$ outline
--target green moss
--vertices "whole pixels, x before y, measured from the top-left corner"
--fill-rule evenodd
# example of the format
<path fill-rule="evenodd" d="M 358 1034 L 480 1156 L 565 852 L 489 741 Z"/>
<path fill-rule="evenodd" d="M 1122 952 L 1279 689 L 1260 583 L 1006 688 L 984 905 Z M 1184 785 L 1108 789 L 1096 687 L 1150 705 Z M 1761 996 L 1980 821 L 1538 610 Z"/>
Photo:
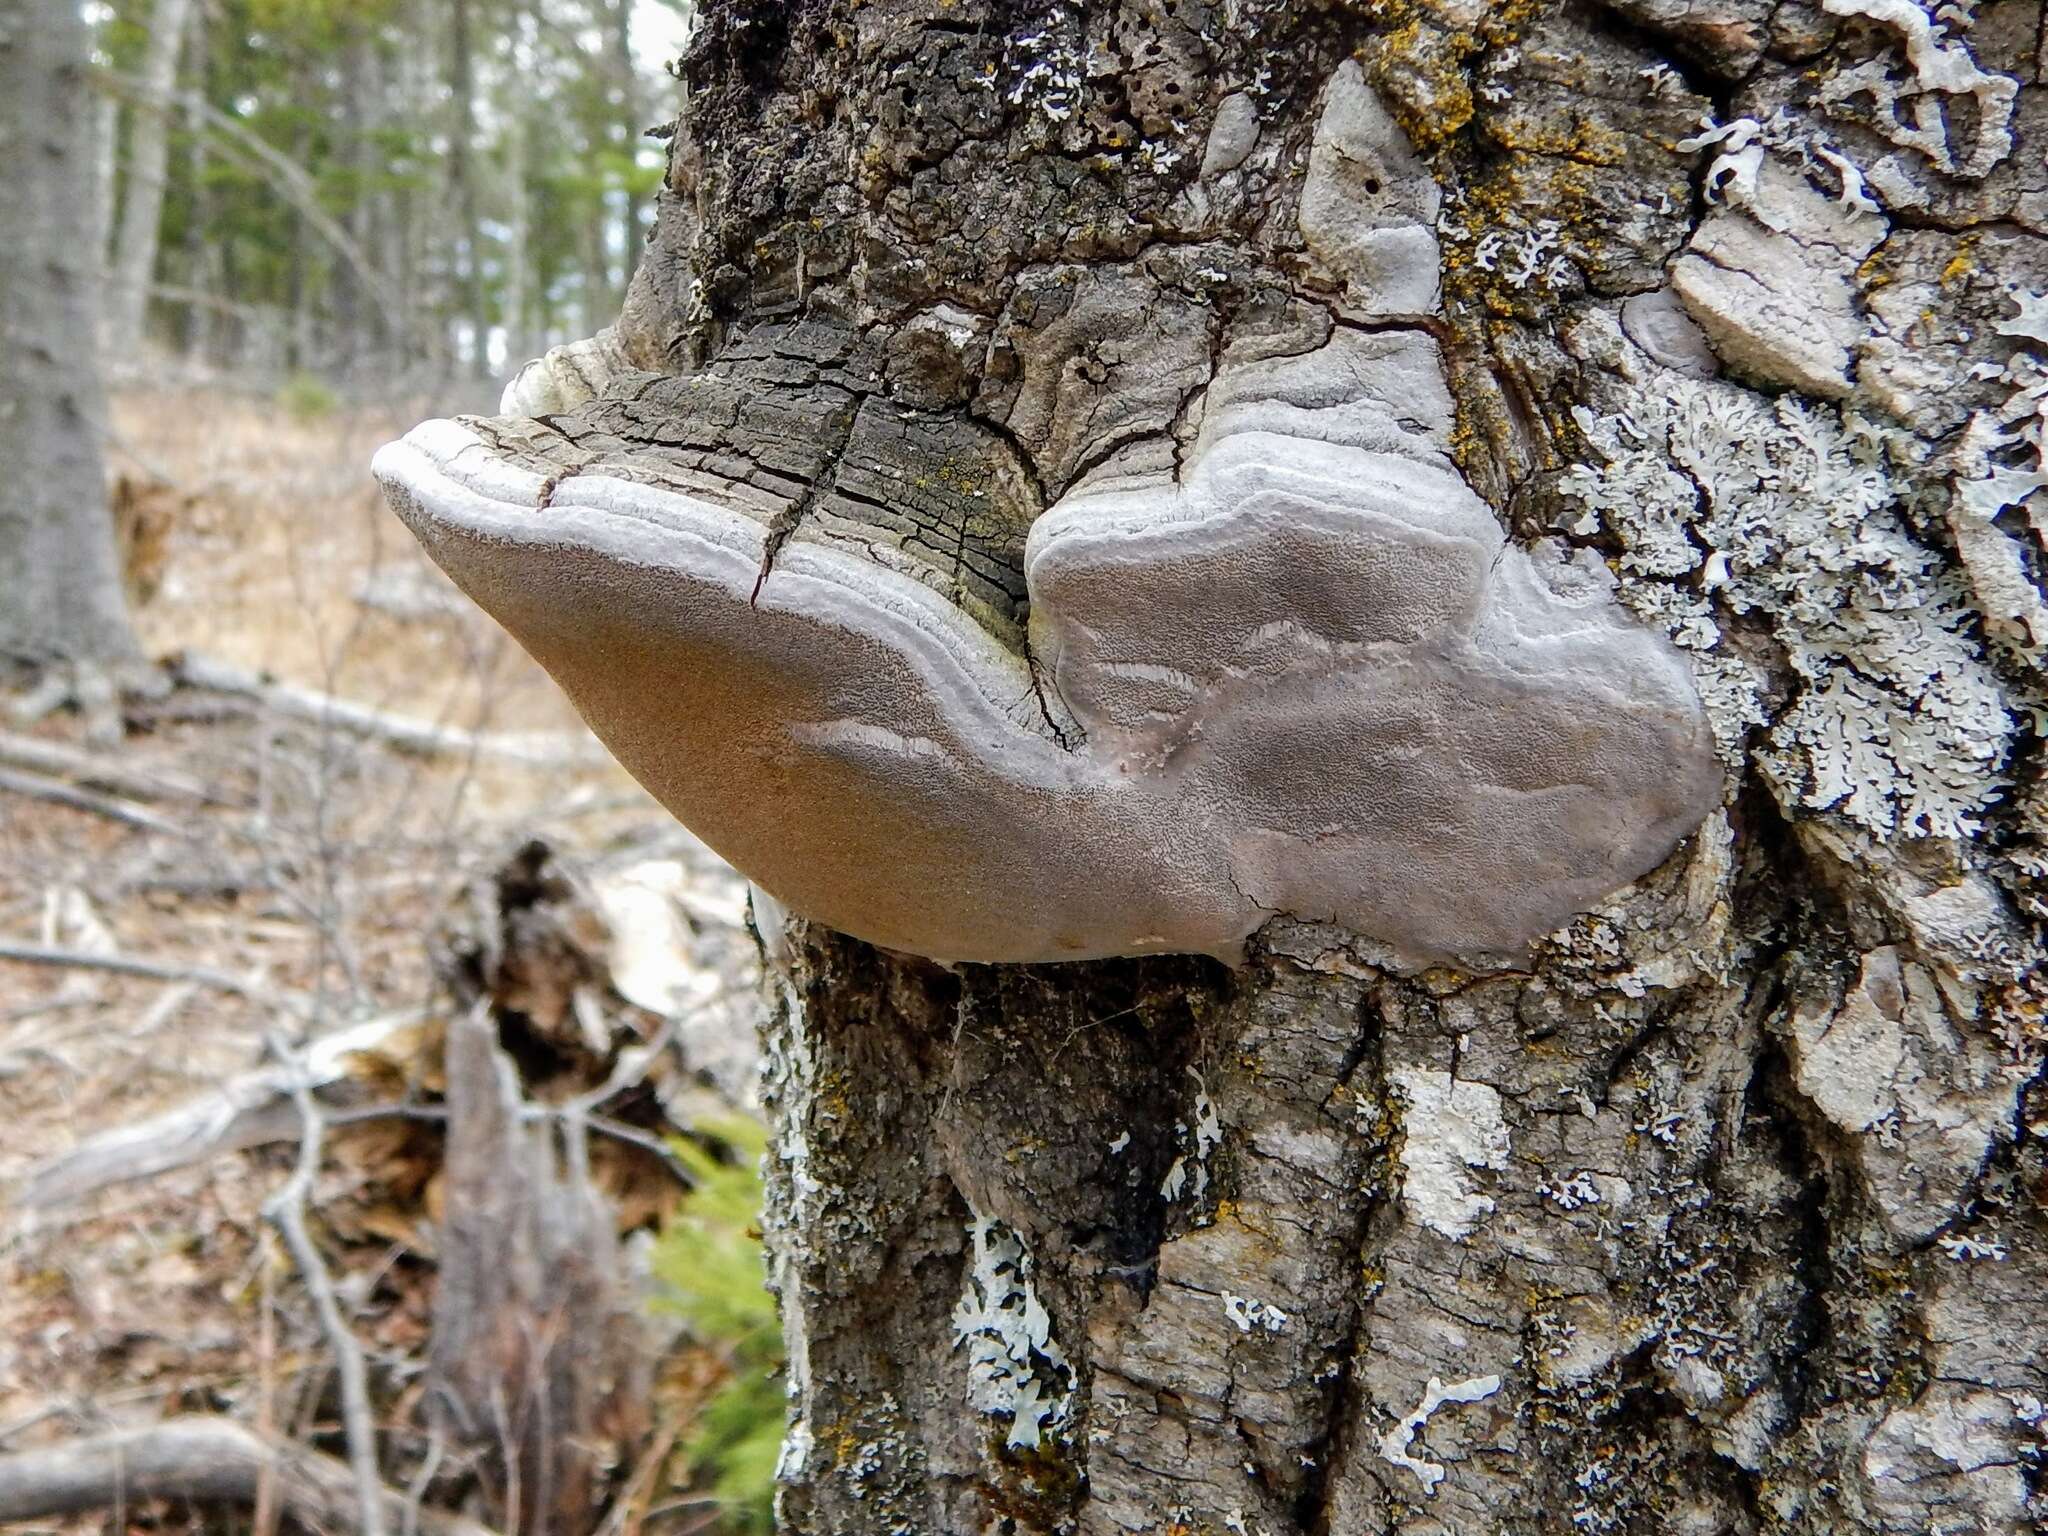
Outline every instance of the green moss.
<path fill-rule="evenodd" d="M 700 1128 L 731 1150 L 731 1161 L 718 1159 L 696 1140 L 673 1143 L 693 1182 L 692 1192 L 662 1232 L 652 1254 L 652 1271 L 664 1291 L 654 1305 L 683 1318 L 697 1342 L 723 1354 L 732 1376 L 711 1398 L 681 1448 L 688 1471 L 726 1506 L 730 1530 L 765 1533 L 773 1530 L 773 1490 L 785 1419 L 781 1334 L 773 1301 L 765 1288 L 766 1268 L 755 1220 L 761 1201 L 759 1166 L 766 1135 L 758 1123 L 736 1116 Z"/>

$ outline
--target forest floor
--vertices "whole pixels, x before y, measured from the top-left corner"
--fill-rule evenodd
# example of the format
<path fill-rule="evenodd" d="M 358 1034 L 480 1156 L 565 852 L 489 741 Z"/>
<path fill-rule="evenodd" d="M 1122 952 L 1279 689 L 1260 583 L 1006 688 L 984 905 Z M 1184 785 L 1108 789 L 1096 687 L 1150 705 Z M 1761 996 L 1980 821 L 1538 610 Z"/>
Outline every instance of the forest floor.
<path fill-rule="evenodd" d="M 601 754 L 548 677 L 435 570 L 384 506 L 366 466 L 417 412 L 337 409 L 297 415 L 274 400 L 192 392 L 124 394 L 113 410 L 116 496 L 144 648 L 174 676 L 193 659 L 475 737 L 424 755 L 244 693 L 186 685 L 126 696 L 121 741 L 91 740 L 75 713 L 11 719 L 0 697 L 0 733 L 159 780 L 165 794 L 114 792 L 85 773 L 0 781 L 0 941 L 43 957 L 0 963 L 0 1453 L 187 1412 L 224 1413 L 339 1452 L 329 1358 L 262 1207 L 293 1169 L 290 1138 L 251 1150 L 213 1149 L 180 1169 L 23 1206 L 67 1154 L 196 1105 L 201 1142 L 235 1116 L 231 1096 L 339 1028 L 397 1026 L 353 1075 L 429 1101 L 439 1086 L 438 1041 L 452 1002 L 446 955 L 497 943 L 512 919 L 477 913 L 516 849 L 538 843 L 574 878 L 572 1046 L 548 1056 L 562 1080 L 534 1094 L 588 1093 L 658 1032 L 660 1100 L 745 1110 L 751 1095 L 754 952 L 740 882 Z M 387 1388 L 421 1376 L 431 1328 L 439 1130 L 395 1118 L 339 1127 L 314 1193 L 316 1225 L 351 1323 Z M 596 1175 L 625 1229 L 652 1225 L 679 1197 L 653 1159 L 614 1160 Z M 379 1403 L 393 1464 L 411 1467 L 418 1391 Z M 539 764 L 481 748 L 501 732 L 561 749 Z M 49 953 L 142 963 L 153 975 L 50 963 Z M 122 1529 L 126 1516 L 12 1525 L 5 1530 Z M 657 1109 L 640 1123 L 668 1135 L 689 1117 Z"/>

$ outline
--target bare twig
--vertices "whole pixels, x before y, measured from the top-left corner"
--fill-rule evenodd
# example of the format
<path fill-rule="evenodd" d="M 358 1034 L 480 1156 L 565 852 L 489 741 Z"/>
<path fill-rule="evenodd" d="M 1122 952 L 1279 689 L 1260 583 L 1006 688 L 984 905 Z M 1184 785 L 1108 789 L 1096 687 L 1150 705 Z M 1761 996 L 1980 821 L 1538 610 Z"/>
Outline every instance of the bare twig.
<path fill-rule="evenodd" d="M 96 970 L 166 982 L 184 982 L 244 997 L 262 1004 L 293 1012 L 301 1011 L 297 1000 L 275 992 L 245 978 L 204 967 L 190 966 L 118 954 L 102 954 L 53 946 L 33 945 L 0 940 L 0 960 L 72 969 Z"/>
<path fill-rule="evenodd" d="M 134 827 L 167 836 L 185 837 L 188 829 L 138 804 L 74 786 L 54 778 L 0 766 L 0 790 L 65 806 Z"/>
<path fill-rule="evenodd" d="M 631 1475 L 616 1497 L 594 1536 L 638 1536 L 661 1469 L 668 1461 L 681 1437 L 683 1421 L 679 1414 L 671 1413 L 665 1415 Z"/>
<path fill-rule="evenodd" d="M 312 1094 L 308 1072 L 297 1070 L 292 1092 L 302 1124 L 299 1156 L 291 1177 L 264 1203 L 263 1214 L 282 1237 L 299 1270 L 336 1363 L 346 1444 L 357 1487 L 360 1536 L 383 1536 L 385 1528 L 385 1491 L 378 1465 L 375 1432 L 363 1353 L 339 1306 L 330 1275 L 305 1223 L 306 1206 L 320 1165 L 325 1123 Z"/>
<path fill-rule="evenodd" d="M 267 1438 L 275 1432 L 276 1368 L 276 1325 L 271 1257 L 274 1252 L 267 1234 L 257 1256 L 260 1289 L 258 1331 L 258 1432 Z M 252 1524 L 254 1536 L 276 1536 L 280 1514 L 275 1468 L 266 1464 L 259 1477 L 253 1502 Z"/>
<path fill-rule="evenodd" d="M 377 1530 L 404 1517 L 404 1496 L 377 1483 L 372 1485 L 373 1527 L 367 1520 L 357 1527 L 361 1488 L 347 1466 L 332 1457 L 262 1435 L 227 1418 L 191 1415 L 147 1427 L 74 1440 L 46 1448 L 0 1456 L 0 1523 L 105 1509 L 138 1498 L 168 1497 L 245 1506 L 254 1505 L 263 1477 L 274 1477 L 280 1509 L 308 1530 Z M 428 1536 L 493 1536 L 488 1527 L 444 1511 L 420 1510 L 417 1527 Z"/>
<path fill-rule="evenodd" d="M 418 1536 L 423 1510 L 424 1497 L 445 1456 L 445 1438 L 437 1426 L 430 1434 L 427 1452 L 405 1493 L 400 1530 L 402 1536 Z"/>

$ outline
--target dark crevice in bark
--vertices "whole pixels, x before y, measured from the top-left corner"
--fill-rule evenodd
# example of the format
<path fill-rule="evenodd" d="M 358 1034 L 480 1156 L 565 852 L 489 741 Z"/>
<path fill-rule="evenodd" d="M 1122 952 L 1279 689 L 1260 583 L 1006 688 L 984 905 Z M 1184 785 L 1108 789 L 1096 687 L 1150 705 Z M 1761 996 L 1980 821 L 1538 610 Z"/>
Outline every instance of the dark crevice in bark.
<path fill-rule="evenodd" d="M 1326 1397 L 1322 1431 L 1309 1453 L 1314 1459 L 1292 1508 L 1296 1527 L 1307 1536 L 1347 1536 L 1334 1528 L 1333 1473 L 1348 1456 L 1350 1437 L 1369 1433 L 1365 1400 L 1356 1378 L 1357 1361 L 1367 1342 L 1371 1298 L 1363 1269 L 1375 1246 L 1372 1233 L 1390 1220 L 1393 1181 L 1384 1167 L 1367 1175 L 1373 1194 L 1360 1200 L 1356 1230 L 1343 1251 L 1357 1256 L 1358 1275 L 1348 1295 L 1349 1315 L 1335 1358 L 1335 1376 Z M 1355 1092 L 1361 1076 L 1376 1102 L 1385 1103 L 1389 1092 L 1381 1051 L 1386 1032 L 1383 995 L 1376 987 L 1361 995 L 1358 1005 L 1358 1032 L 1337 1066 L 1336 1086 Z M 1368 1168 L 1391 1157 L 1391 1145 L 1379 1142 L 1367 1151 Z"/>
<path fill-rule="evenodd" d="M 1789 1253 L 1800 1286 L 1801 1300 L 1794 1323 L 1777 1342 L 1774 1351 L 1794 1421 L 1805 1419 L 1815 1388 L 1814 1360 L 1832 1348 L 1833 1320 L 1826 1300 L 1832 1284 L 1837 1243 L 1834 1214 L 1838 1201 L 1830 1158 L 1818 1150 L 1807 1125 L 1814 1112 L 1794 1086 L 1790 1063 L 1781 1044 L 1767 1043 L 1757 1059 L 1746 1098 L 1745 1123 L 1760 1122 L 1778 1139 L 1781 1164 L 1796 1184 L 1797 1238 Z"/>
<path fill-rule="evenodd" d="M 1717 115 L 1725 117 L 1736 94 L 1757 72 L 1763 62 L 1760 56 L 1739 72 L 1714 69 L 1702 52 L 1675 33 L 1659 30 L 1624 13 L 1606 0 L 1598 0 L 1588 7 L 1586 22 L 1593 35 L 1610 37 L 1632 51 L 1660 61 L 1677 73 L 1691 92 L 1714 101 Z"/>

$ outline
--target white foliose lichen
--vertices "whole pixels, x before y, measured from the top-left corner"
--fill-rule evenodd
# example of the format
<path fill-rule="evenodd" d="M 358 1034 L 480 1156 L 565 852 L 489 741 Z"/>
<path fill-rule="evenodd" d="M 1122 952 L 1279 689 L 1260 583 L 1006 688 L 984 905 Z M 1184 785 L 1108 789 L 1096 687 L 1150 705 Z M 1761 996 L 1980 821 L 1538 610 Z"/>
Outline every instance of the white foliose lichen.
<path fill-rule="evenodd" d="M 1946 1235 L 1936 1240 L 1938 1244 L 1951 1260 L 1958 1262 L 2002 1262 L 2008 1258 L 2008 1250 L 2004 1242 L 1996 1238 L 1980 1239 L 1967 1236 Z"/>
<path fill-rule="evenodd" d="M 1452 1073 L 1419 1067 L 1398 1067 L 1389 1074 L 1405 1105 L 1400 1160 L 1403 1171 L 1401 1198 L 1405 1212 L 1420 1225 L 1454 1241 L 1462 1241 L 1495 1206 L 1493 1198 L 1479 1190 L 1473 1170 L 1505 1171 L 1512 1146 L 1498 1091 L 1483 1083 L 1455 1079 Z"/>
<path fill-rule="evenodd" d="M 2016 290 L 2009 295 L 2018 312 L 1996 325 L 1997 332 L 2022 344 L 2005 364 L 1981 364 L 1976 373 L 2007 385 L 2009 396 L 1996 408 L 1974 413 L 1956 455 L 1955 499 L 1950 511 L 1951 530 L 1994 638 L 2035 669 L 2048 663 L 2048 611 L 2021 540 L 1997 524 L 2010 512 L 2031 525 L 2035 562 L 2048 561 L 2048 296 Z"/>
<path fill-rule="evenodd" d="M 1754 757 L 1786 807 L 1833 811 L 1879 835 L 1968 837 L 2003 791 L 2017 726 L 2009 693 L 1983 654 L 1967 578 L 1916 535 L 1936 515 L 1939 490 L 1918 469 L 1913 438 L 1789 395 L 1775 401 L 1726 383 L 1665 373 L 1634 409 L 1604 418 L 1580 408 L 1578 423 L 1602 461 L 1569 470 L 1561 487 L 1586 508 L 1567 530 L 1585 536 L 1604 530 L 1620 542 L 1623 573 L 1621 599 L 1691 655 L 1725 761 L 1738 762 L 1753 725 L 1771 725 Z M 1790 703 L 1770 720 L 1759 676 L 1729 648 L 1723 626 L 1731 619 L 1770 630 L 1798 683 Z"/>
<path fill-rule="evenodd" d="M 1966 29 L 1973 18 L 1969 10 L 1949 5 L 1938 18 L 1917 0 L 1822 0 L 1822 9 L 1836 17 L 1865 19 L 1897 33 L 1907 68 L 1904 79 L 1898 78 L 1889 60 L 1876 59 L 1837 71 L 1821 85 L 1821 99 L 1832 106 L 1868 97 L 1878 131 L 1900 147 L 1921 153 L 1944 173 L 1974 178 L 1986 175 L 2012 150 L 2011 124 L 2020 82 L 2010 77 L 1981 70 L 1965 43 L 1949 31 Z M 1960 148 L 1951 142 L 1952 121 L 1975 124 L 1974 140 Z M 1955 114 L 1946 98 L 1972 97 L 1974 114 Z"/>
<path fill-rule="evenodd" d="M 1189 1075 L 1195 1079 L 1197 1090 L 1192 1113 L 1192 1128 L 1187 1121 L 1176 1122 L 1176 1135 L 1184 1139 L 1192 1137 L 1192 1151 L 1174 1157 L 1162 1182 L 1161 1193 L 1167 1201 L 1177 1201 L 1185 1194 L 1200 1202 L 1210 1185 L 1208 1156 L 1222 1141 L 1222 1125 L 1200 1075 L 1190 1068 Z"/>
<path fill-rule="evenodd" d="M 1448 1405 L 1478 1403 L 1499 1393 L 1503 1381 L 1499 1375 L 1487 1374 L 1446 1385 L 1436 1376 L 1430 1377 L 1420 1403 L 1380 1437 L 1378 1449 L 1382 1459 L 1415 1475 L 1425 1495 L 1433 1498 L 1437 1487 L 1448 1474 L 1445 1466 L 1411 1454 L 1411 1446 L 1435 1413 Z"/>
<path fill-rule="evenodd" d="M 1250 1334 L 1256 1329 L 1275 1334 L 1285 1332 L 1291 1316 L 1284 1310 L 1273 1304 L 1225 1291 L 1222 1298 L 1226 1317 L 1241 1333 Z"/>
<path fill-rule="evenodd" d="M 1084 59 L 1078 21 L 1065 3 L 1051 6 L 1038 27 L 1010 38 L 1006 50 L 1010 82 L 1005 97 L 1009 104 L 1036 107 L 1051 123 L 1065 123 L 1079 108 L 1084 87 Z"/>
<path fill-rule="evenodd" d="M 1571 1175 L 1544 1180 L 1537 1185 L 1537 1193 L 1563 1210 L 1568 1212 L 1599 1203 L 1601 1198 L 1598 1188 L 1586 1172 L 1581 1171 Z"/>
<path fill-rule="evenodd" d="M 1541 219 L 1522 229 L 1490 229 L 1473 249 L 1472 264 L 1484 271 L 1496 273 L 1512 288 L 1520 292 L 1536 281 L 1553 289 L 1568 280 L 1575 271 L 1570 259 L 1558 249 L 1563 225 L 1556 219 Z"/>
<path fill-rule="evenodd" d="M 1876 215 L 1883 211 L 1862 169 L 1807 120 L 1781 107 L 1762 121 L 1749 116 L 1718 123 L 1710 114 L 1700 120 L 1701 133 L 1680 141 L 1677 148 L 1688 153 L 1714 147 L 1719 152 L 1709 164 L 1703 182 L 1703 195 L 1708 204 L 1725 203 L 1739 207 L 1754 207 L 1759 194 L 1759 178 L 1767 152 L 1797 161 L 1800 171 L 1815 185 L 1833 194 L 1840 205 L 1856 213 Z"/>
<path fill-rule="evenodd" d="M 962 1294 L 952 1316 L 956 1347 L 967 1348 L 971 1402 L 981 1412 L 1011 1419 L 1006 1443 L 1013 1448 L 1036 1448 L 1047 1431 L 1056 1432 L 1069 1422 L 1073 1410 L 1075 1371 L 1052 1334 L 1051 1319 L 1033 1287 L 1033 1260 L 1019 1237 L 1005 1226 L 972 1210 L 966 1229 L 973 1253 Z"/>

